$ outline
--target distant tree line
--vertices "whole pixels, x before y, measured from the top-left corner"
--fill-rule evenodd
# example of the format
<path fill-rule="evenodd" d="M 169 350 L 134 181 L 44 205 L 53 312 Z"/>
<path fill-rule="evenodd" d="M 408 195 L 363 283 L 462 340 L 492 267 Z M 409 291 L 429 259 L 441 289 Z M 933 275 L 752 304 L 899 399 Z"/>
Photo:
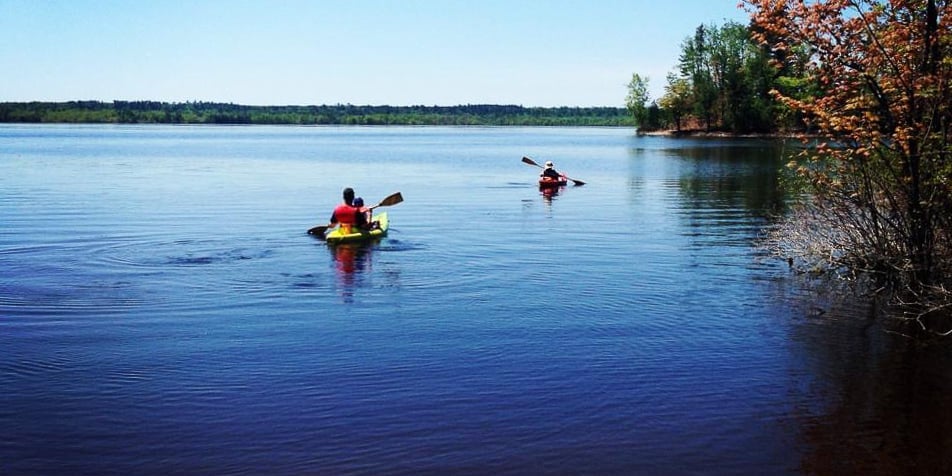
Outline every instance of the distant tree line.
<path fill-rule="evenodd" d="M 806 69 L 807 56 L 803 50 L 770 51 L 763 43 L 753 40 L 759 32 L 756 25 L 748 27 L 735 22 L 728 22 L 723 25 L 700 25 L 694 34 L 683 41 L 677 68 L 667 75 L 663 95 L 659 98 L 651 98 L 647 95 L 649 78 L 635 73 L 628 86 L 626 105 L 637 127 L 644 131 L 664 129 L 680 131 L 685 129 L 737 133 L 770 133 L 782 131 L 801 131 L 807 128 L 802 116 L 776 98 L 778 93 L 794 97 L 804 97 L 818 90 Z"/>
<path fill-rule="evenodd" d="M 227 103 L 201 102 L 172 103 L 152 101 L 71 101 L 67 102 L 0 102 L 0 123 L 66 123 L 225 124 L 350 125 L 481 125 L 506 126 L 633 126 L 633 121 L 624 108 L 604 107 L 526 107 L 515 105 L 402 106 L 336 105 L 302 106 L 252 106 Z"/>

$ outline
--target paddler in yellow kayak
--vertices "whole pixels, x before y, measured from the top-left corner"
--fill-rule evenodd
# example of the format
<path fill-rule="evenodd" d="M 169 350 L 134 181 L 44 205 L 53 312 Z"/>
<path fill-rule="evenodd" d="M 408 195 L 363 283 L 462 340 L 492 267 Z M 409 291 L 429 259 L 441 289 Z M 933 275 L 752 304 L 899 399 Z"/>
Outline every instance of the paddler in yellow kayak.
<path fill-rule="evenodd" d="M 340 225 L 340 229 L 332 233 L 335 242 L 342 240 L 364 239 L 385 236 L 388 224 L 386 213 L 381 213 L 371 222 L 369 218 L 375 208 L 396 205 L 403 201 L 402 193 L 398 192 L 389 195 L 376 205 L 368 208 L 362 206 L 355 206 L 355 196 L 353 189 L 348 187 L 343 190 L 343 202 L 336 207 L 331 216 L 330 223 L 326 225 L 318 225 L 307 230 L 308 234 L 316 236 L 323 240 L 331 241 L 331 235 L 325 236 L 327 230 Z"/>
<path fill-rule="evenodd" d="M 355 191 L 352 188 L 348 187 L 343 190 L 342 196 L 343 198 L 343 203 L 337 205 L 332 213 L 328 229 L 332 228 L 338 224 L 341 228 L 343 233 L 348 234 L 353 232 L 366 226 L 366 214 L 362 212 L 359 207 L 354 206 Z"/>

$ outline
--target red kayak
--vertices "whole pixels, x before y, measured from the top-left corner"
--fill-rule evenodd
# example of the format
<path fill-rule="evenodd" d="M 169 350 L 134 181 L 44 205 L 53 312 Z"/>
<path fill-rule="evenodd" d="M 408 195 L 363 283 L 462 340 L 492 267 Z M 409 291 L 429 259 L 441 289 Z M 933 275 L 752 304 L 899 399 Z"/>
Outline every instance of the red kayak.
<path fill-rule="evenodd" d="M 539 178 L 539 188 L 550 188 L 555 187 L 566 186 L 568 182 L 566 175 L 562 175 L 557 179 L 545 176 Z"/>

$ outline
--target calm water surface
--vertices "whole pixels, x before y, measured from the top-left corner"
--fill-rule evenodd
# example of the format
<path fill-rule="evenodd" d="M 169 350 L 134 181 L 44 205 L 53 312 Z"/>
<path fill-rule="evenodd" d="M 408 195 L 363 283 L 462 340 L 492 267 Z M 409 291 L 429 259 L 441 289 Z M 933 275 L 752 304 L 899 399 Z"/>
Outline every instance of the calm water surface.
<path fill-rule="evenodd" d="M 912 345 L 879 329 L 869 305 L 805 290 L 784 266 L 759 253 L 753 243 L 786 201 L 778 175 L 782 143 L 635 137 L 630 130 L 552 128 L 145 127 L 0 125 L 0 474 L 712 474 L 948 473 L 952 468 L 952 358 L 941 347 Z M 344 186 L 351 186 L 371 204 L 398 190 L 406 201 L 390 208 L 391 236 L 372 246 L 333 248 L 303 233 L 310 226 L 325 223 Z M 585 184 L 544 197 L 534 185 L 538 170 L 519 161 L 523 155 L 550 161 Z"/>

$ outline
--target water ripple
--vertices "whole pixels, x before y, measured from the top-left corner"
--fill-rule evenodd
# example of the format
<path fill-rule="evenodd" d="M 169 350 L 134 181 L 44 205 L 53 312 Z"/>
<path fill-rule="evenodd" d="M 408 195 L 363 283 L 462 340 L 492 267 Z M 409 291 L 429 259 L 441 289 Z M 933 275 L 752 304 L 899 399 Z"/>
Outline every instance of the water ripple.
<path fill-rule="evenodd" d="M 116 267 L 147 268 L 183 267 L 233 263 L 240 261 L 268 258 L 274 250 L 237 247 L 225 240 L 191 239 L 165 239 L 161 236 L 149 235 L 127 235 L 125 236 L 114 236 L 99 241 L 85 251 L 92 255 L 92 259 L 104 265 Z"/>

